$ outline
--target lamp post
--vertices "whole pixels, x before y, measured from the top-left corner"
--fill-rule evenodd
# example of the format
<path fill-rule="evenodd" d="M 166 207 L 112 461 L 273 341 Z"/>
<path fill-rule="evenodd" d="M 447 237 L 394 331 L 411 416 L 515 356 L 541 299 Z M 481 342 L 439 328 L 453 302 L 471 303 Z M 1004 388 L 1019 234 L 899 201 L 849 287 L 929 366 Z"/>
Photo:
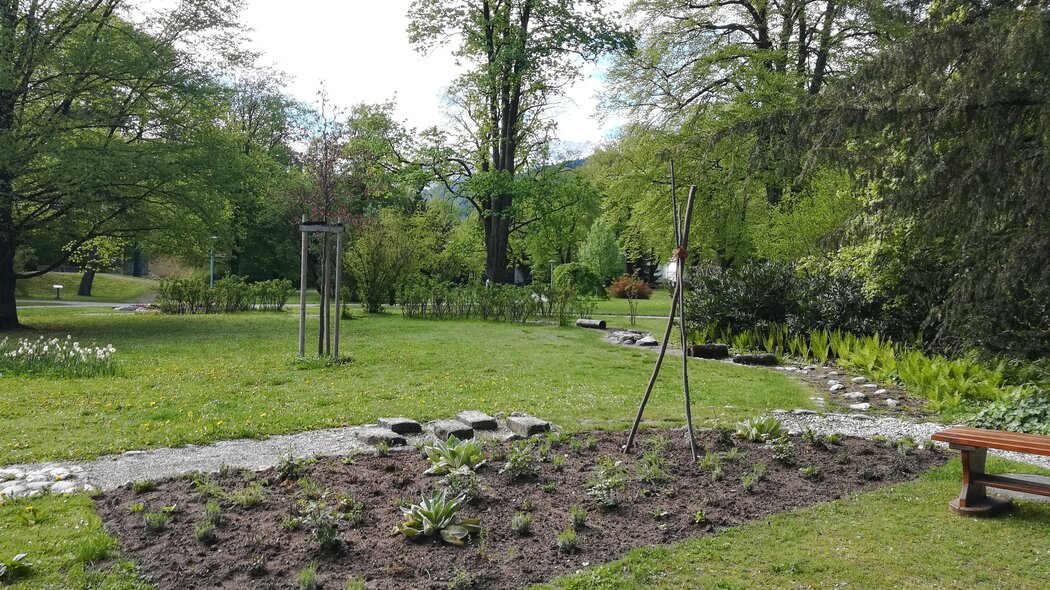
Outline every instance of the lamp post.
<path fill-rule="evenodd" d="M 214 287 L 214 280 L 215 244 L 219 236 L 210 236 L 211 245 L 210 252 L 210 287 Z"/>
<path fill-rule="evenodd" d="M 553 290 L 554 282 L 554 266 L 556 262 L 553 258 L 549 260 L 550 270 L 550 285 Z"/>
<path fill-rule="evenodd" d="M 56 295 L 56 300 L 60 299 L 60 295 L 61 291 L 64 287 L 64 285 L 55 284 L 53 287 L 55 289 Z"/>

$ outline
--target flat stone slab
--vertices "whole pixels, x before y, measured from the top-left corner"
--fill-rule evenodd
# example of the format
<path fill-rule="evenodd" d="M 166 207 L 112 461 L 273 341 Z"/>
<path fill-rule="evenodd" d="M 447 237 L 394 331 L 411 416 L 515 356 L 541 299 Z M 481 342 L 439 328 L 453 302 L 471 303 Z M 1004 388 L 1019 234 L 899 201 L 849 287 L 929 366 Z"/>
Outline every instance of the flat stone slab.
<path fill-rule="evenodd" d="M 389 418 L 380 418 L 377 422 L 377 427 L 385 428 L 402 435 L 411 434 L 417 434 L 422 433 L 422 426 L 419 422 L 403 417 L 393 417 Z"/>
<path fill-rule="evenodd" d="M 391 429 L 376 426 L 374 427 L 365 427 L 358 430 L 356 434 L 358 439 L 367 444 L 374 445 L 384 443 L 392 447 L 399 446 L 403 446 L 408 443 L 405 438 Z"/>
<path fill-rule="evenodd" d="M 550 431 L 551 427 L 549 422 L 530 416 L 511 416 L 506 419 L 506 423 L 509 430 L 516 434 L 523 436 L 532 436 Z"/>
<path fill-rule="evenodd" d="M 473 438 L 474 432 L 473 428 L 457 420 L 438 420 L 430 424 L 436 438 L 443 441 L 454 435 L 460 440 Z"/>
<path fill-rule="evenodd" d="M 482 412 L 474 410 L 460 412 L 457 416 L 457 420 L 469 426 L 475 430 L 496 430 L 498 426 L 496 419 Z"/>
<path fill-rule="evenodd" d="M 1045 503 L 1050 503 L 1050 496 L 1046 496 L 989 487 L 989 492 L 998 496 L 1002 496 L 1029 501 Z M 1005 474 L 1006 477 L 1022 480 L 1035 483 L 1040 483 L 1046 485 L 1050 485 L 1050 476 L 1030 474 Z"/>

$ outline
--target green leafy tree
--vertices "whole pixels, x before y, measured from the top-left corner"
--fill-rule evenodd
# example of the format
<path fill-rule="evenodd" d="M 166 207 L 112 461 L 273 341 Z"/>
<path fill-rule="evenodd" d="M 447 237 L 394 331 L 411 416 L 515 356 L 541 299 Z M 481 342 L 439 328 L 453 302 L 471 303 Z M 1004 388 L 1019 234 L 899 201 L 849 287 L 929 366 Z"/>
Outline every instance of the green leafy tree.
<path fill-rule="evenodd" d="M 120 0 L 34 2 L 2 0 L 0 4 L 0 330 L 19 327 L 14 297 L 16 281 L 52 271 L 92 240 L 150 235 L 178 243 L 188 252 L 206 245 L 209 232 L 227 217 L 223 191 L 238 179 L 241 170 L 227 135 L 215 123 L 221 116 L 217 87 L 211 80 L 217 64 L 202 55 L 232 56 L 238 53 L 236 19 L 241 4 L 233 0 L 182 2 L 173 10 L 131 23 Z M 39 270 L 15 273 L 14 262 L 19 247 L 46 237 L 67 246 L 39 264 Z"/>
<path fill-rule="evenodd" d="M 615 234 L 600 218 L 592 224 L 588 232 L 586 239 L 580 248 L 579 258 L 581 263 L 590 269 L 605 285 L 613 278 L 621 275 L 624 271 L 625 263 L 623 255 L 619 248 Z"/>
<path fill-rule="evenodd" d="M 429 134 L 428 168 L 455 194 L 468 200 L 477 212 L 485 232 L 486 278 L 495 282 L 507 282 L 510 238 L 515 220 L 516 174 L 540 163 L 552 130 L 549 109 L 571 83 L 581 77 L 580 66 L 612 51 L 631 50 L 634 39 L 605 14 L 605 2 L 572 0 L 414 0 L 409 11 L 409 38 L 419 51 L 428 51 L 457 38 L 456 56 L 469 69 L 452 83 L 449 94 L 456 134 L 455 148 L 450 147 L 448 134 L 433 129 Z M 454 187 L 469 178 L 471 182 L 459 191 Z"/>

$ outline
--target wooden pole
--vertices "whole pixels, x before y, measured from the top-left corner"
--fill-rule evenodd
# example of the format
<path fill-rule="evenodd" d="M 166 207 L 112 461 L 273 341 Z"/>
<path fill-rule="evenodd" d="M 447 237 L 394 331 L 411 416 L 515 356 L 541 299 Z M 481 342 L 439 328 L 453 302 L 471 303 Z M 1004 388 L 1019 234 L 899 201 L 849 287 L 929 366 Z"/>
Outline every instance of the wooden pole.
<path fill-rule="evenodd" d="M 343 248 L 343 234 L 341 230 L 336 236 L 335 265 L 335 318 L 334 341 L 334 357 L 339 359 L 340 333 L 340 327 L 342 311 L 341 306 L 342 302 L 341 293 L 342 258 Z M 340 218 L 337 222 L 341 224 L 342 220 Z"/>
<path fill-rule="evenodd" d="M 308 261 L 308 234 L 305 232 L 301 232 L 301 269 L 300 292 L 299 327 L 299 331 L 298 354 L 300 358 L 305 357 L 305 337 L 306 315 L 306 298 Z M 306 215 L 302 215 L 302 222 L 306 223 Z"/>
<path fill-rule="evenodd" d="M 699 456 L 691 415 L 691 405 L 688 375 L 688 358 L 686 344 L 686 332 L 684 294 L 684 285 L 686 266 L 686 256 L 679 256 L 677 262 L 677 271 L 676 275 L 677 289 L 679 293 L 678 303 L 679 313 L 679 325 L 681 348 L 683 354 L 682 361 L 682 372 L 685 413 L 690 446 L 694 461 L 698 460 Z M 691 220 L 696 190 L 696 186 L 691 186 L 687 201 L 683 227 L 681 233 L 680 252 L 686 252 L 689 237 Z"/>
<path fill-rule="evenodd" d="M 326 353 L 325 346 L 327 338 L 327 311 L 328 281 L 329 277 L 328 272 L 328 264 L 329 234 L 324 232 L 322 243 L 321 272 L 320 307 L 319 315 L 320 325 L 318 340 L 318 357 L 324 357 Z"/>
<path fill-rule="evenodd" d="M 684 260 L 678 259 L 676 263 L 676 279 L 671 308 L 657 360 L 631 429 L 628 440 L 624 448 L 625 453 L 631 450 L 646 406 L 650 397 L 666 354 L 668 343 L 676 316 L 681 323 L 683 363 L 687 363 L 688 359 L 685 355 L 683 289 Z M 684 251 L 687 245 L 696 187 L 691 185 L 687 205 L 683 228 L 675 227 L 675 236 L 679 251 Z M 688 389 L 687 368 L 683 365 L 683 378 L 686 409 L 687 430 L 689 434 L 691 450 L 695 458 L 698 456 L 691 418 L 691 407 Z M 679 221 L 679 211 L 674 193 L 673 170 L 672 165 L 672 202 L 676 225 Z"/>

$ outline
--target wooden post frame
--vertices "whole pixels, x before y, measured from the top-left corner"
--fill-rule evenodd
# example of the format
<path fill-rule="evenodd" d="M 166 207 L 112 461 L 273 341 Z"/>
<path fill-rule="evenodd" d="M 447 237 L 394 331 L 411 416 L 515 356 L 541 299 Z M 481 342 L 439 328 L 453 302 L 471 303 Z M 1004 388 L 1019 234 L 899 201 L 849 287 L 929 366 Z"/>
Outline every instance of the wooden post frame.
<path fill-rule="evenodd" d="M 987 449 L 965 445 L 949 444 L 950 448 L 960 451 L 960 457 L 962 465 L 962 487 L 959 497 L 949 503 L 950 509 L 958 514 L 967 515 L 990 515 L 999 513 L 1009 508 L 1011 504 L 1011 499 L 1001 497 L 987 496 L 987 487 L 979 482 L 986 477 L 985 470 Z"/>
<path fill-rule="evenodd" d="M 308 221 L 304 214 L 298 229 L 302 235 L 298 353 L 300 358 L 305 356 L 306 322 L 306 297 L 308 266 L 308 250 L 309 238 L 311 234 L 319 233 L 323 235 L 323 251 L 321 259 L 321 303 L 319 311 L 320 325 L 318 335 L 318 356 L 339 357 L 339 336 L 341 309 L 341 271 L 344 227 L 340 220 L 334 224 L 316 221 Z M 336 313 L 333 335 L 331 316 L 332 301 L 330 280 L 333 273 L 335 278 L 335 298 Z M 331 234 L 335 235 L 334 253 L 331 243 Z M 331 265 L 334 261 L 336 271 L 331 273 Z"/>

